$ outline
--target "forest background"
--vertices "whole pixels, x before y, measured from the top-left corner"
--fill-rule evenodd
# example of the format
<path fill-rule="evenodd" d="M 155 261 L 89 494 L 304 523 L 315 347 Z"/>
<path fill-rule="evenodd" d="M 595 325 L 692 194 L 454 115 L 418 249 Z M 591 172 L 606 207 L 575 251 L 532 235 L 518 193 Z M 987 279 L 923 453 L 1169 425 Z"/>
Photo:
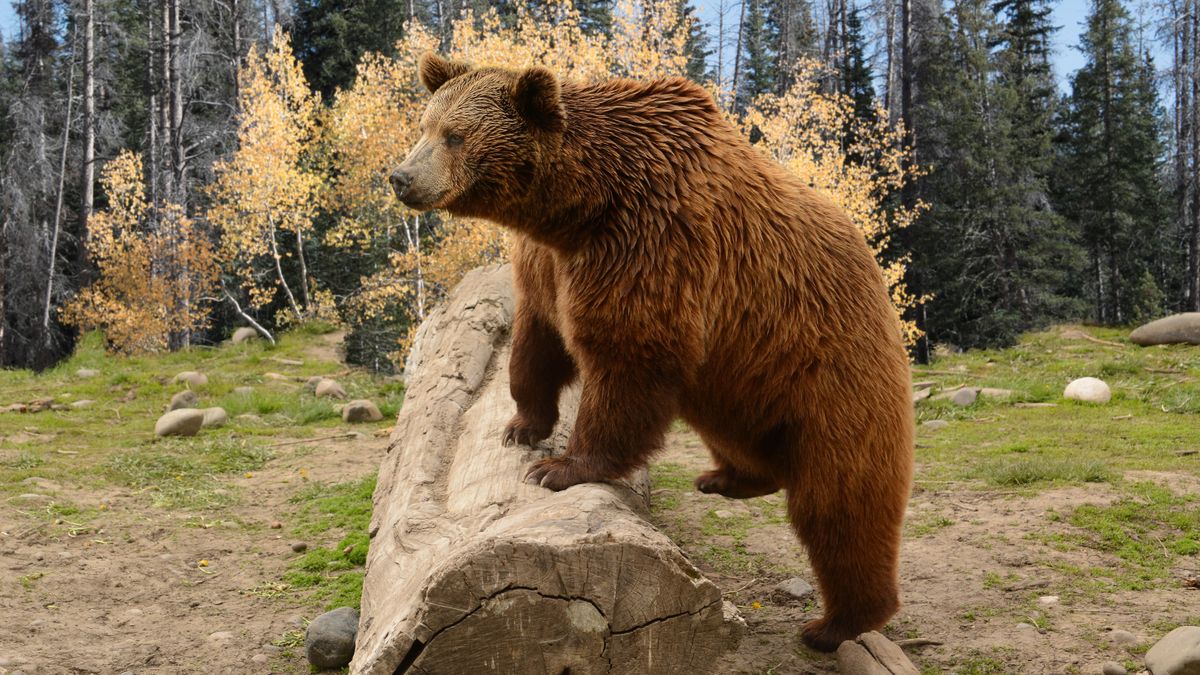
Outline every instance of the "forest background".
<path fill-rule="evenodd" d="M 933 344 L 962 348 L 1009 345 L 1021 332 L 1064 320 L 1123 325 L 1173 312 L 1200 310 L 1200 18 L 1196 0 L 1169 0 L 1133 6 L 1113 0 L 1089 1 L 1076 54 L 1057 56 L 1053 0 L 715 0 L 701 7 L 692 0 L 296 0 L 18 0 L 0 53 L 0 366 L 44 369 L 69 353 L 82 330 L 100 328 L 116 352 L 156 351 L 215 342 L 246 323 L 269 335 L 296 323 L 316 321 L 343 325 L 348 359 L 384 372 L 399 368 L 412 328 L 468 268 L 505 257 L 507 235 L 490 224 L 409 211 L 392 199 L 385 177 L 411 144 L 426 95 L 415 81 L 416 54 L 432 48 L 479 64 L 520 67 L 539 62 L 576 79 L 681 75 L 703 83 L 752 142 L 839 202 L 860 227 L 882 263 L 915 360 L 927 362 Z M 1079 66 L 1056 78 L 1055 60 Z"/>

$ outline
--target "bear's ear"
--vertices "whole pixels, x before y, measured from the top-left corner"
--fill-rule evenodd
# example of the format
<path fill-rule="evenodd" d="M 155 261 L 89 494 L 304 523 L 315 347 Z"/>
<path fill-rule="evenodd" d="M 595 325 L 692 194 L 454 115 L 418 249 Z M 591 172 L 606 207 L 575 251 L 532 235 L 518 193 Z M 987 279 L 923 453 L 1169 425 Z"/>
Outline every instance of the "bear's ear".
<path fill-rule="evenodd" d="M 513 88 L 513 99 L 516 111 L 534 126 L 543 130 L 557 132 L 562 131 L 565 125 L 565 112 L 562 105 L 560 84 L 556 76 L 548 69 L 536 66 L 526 70 L 520 74 Z"/>
<path fill-rule="evenodd" d="M 425 52 L 420 56 L 418 66 L 419 77 L 421 82 L 431 94 L 435 92 L 448 81 L 471 70 L 471 66 L 465 63 L 446 59 L 433 52 Z"/>

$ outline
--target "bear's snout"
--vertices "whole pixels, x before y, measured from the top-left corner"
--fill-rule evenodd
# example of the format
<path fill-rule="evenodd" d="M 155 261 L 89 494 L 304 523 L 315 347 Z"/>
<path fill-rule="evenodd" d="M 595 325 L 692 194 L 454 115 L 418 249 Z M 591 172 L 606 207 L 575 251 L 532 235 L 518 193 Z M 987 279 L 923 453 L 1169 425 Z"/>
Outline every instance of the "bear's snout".
<path fill-rule="evenodd" d="M 397 199 L 403 200 L 412 183 L 412 177 L 410 173 L 401 169 L 397 169 L 390 175 L 389 180 L 393 189 Z"/>

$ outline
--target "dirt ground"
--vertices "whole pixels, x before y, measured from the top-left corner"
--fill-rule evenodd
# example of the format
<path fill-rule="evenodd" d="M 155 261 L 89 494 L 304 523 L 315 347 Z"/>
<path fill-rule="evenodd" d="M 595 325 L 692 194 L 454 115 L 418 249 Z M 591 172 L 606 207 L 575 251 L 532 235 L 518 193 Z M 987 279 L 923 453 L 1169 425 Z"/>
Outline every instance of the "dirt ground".
<path fill-rule="evenodd" d="M 130 490 L 78 493 L 63 487 L 58 492 L 80 506 L 102 508 L 106 514 L 95 531 L 75 532 L 67 521 L 42 526 L 16 508 L 0 510 L 0 566 L 8 579 L 26 579 L 26 592 L 0 594 L 0 673 L 19 671 L 32 674 L 213 673 L 308 672 L 302 648 L 289 650 L 274 644 L 312 618 L 313 610 L 271 595 L 289 562 L 297 557 L 284 530 L 269 527 L 274 521 L 285 524 L 295 505 L 288 501 L 306 481 L 339 483 L 374 473 L 386 447 L 387 439 L 368 437 L 278 447 L 270 463 L 246 477 L 230 478 L 230 487 L 241 494 L 238 505 L 229 507 L 217 521 L 197 520 L 194 512 L 171 513 L 149 505 L 147 498 Z M 322 536 L 335 543 L 342 533 L 332 532 Z"/>
<path fill-rule="evenodd" d="M 306 482 L 339 483 L 372 474 L 384 452 L 387 439 L 368 436 L 280 446 L 265 467 L 227 481 L 241 497 L 215 521 L 156 508 L 135 490 L 82 491 L 56 483 L 38 486 L 79 505 L 104 511 L 88 528 L 75 528 L 68 518 L 51 522 L 30 512 L 39 506 L 11 500 L 0 512 L 0 566 L 7 582 L 0 597 L 0 673 L 220 673 L 309 672 L 296 645 L 301 627 L 316 611 L 275 590 L 289 562 L 296 558 L 286 524 L 296 505 L 288 501 Z M 1200 592 L 1177 589 L 1093 592 L 1075 571 L 1115 564 L 1110 554 L 1085 548 L 1053 546 L 1052 534 L 1071 528 L 1047 516 L 1086 503 L 1106 504 L 1116 498 L 1112 484 L 1091 484 L 1032 493 L 966 490 L 918 491 L 912 500 L 902 568 L 903 609 L 884 632 L 896 640 L 923 638 L 936 643 L 907 650 L 924 672 L 995 673 L 1100 673 L 1100 663 L 1112 660 L 1138 668 L 1141 652 L 1171 625 L 1191 621 L 1200 613 Z M 781 513 L 782 495 L 747 501 L 725 500 L 678 487 L 655 489 L 655 519 L 741 609 L 749 630 L 739 650 L 717 666 L 721 673 L 836 673 L 833 659 L 801 649 L 795 635 L 802 622 L 817 615 L 817 603 L 783 598 L 773 589 L 790 576 L 813 577 Z M 690 431 L 675 431 L 658 461 L 687 479 L 707 467 L 707 453 Z M 1130 478 L 1161 482 L 1187 492 L 1200 492 L 1200 481 L 1191 475 L 1147 472 Z M 1132 645 L 1115 644 L 1109 631 L 1128 630 L 1138 638 Z M 330 545 L 345 533 L 330 531 L 308 545 Z M 713 534 L 726 521 L 740 525 Z M 1177 576 L 1196 575 L 1196 570 L 1179 569 Z"/>

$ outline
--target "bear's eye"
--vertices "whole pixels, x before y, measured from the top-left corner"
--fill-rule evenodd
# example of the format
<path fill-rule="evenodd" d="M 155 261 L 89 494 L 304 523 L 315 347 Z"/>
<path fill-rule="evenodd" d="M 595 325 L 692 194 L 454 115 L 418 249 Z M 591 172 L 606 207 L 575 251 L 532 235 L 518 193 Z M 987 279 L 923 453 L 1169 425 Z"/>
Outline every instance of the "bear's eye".
<path fill-rule="evenodd" d="M 448 146 L 453 147 L 461 146 L 463 144 L 464 140 L 462 136 L 456 133 L 451 133 L 446 136 L 446 142 Z"/>

